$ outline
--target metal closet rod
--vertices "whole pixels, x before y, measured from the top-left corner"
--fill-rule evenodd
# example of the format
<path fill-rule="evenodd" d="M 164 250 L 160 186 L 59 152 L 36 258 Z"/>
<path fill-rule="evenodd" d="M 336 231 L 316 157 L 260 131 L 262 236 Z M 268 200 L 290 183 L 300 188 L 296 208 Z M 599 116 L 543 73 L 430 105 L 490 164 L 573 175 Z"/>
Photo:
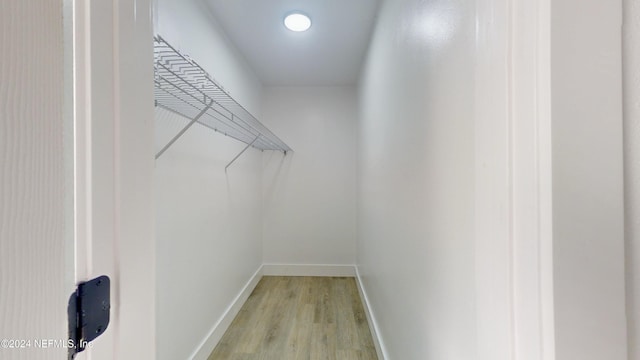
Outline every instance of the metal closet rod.
<path fill-rule="evenodd" d="M 217 92 L 223 99 L 216 98 L 216 103 L 231 114 L 235 113 L 221 104 L 228 101 L 231 105 L 235 105 L 240 111 L 245 113 L 252 117 L 249 111 L 236 101 L 219 85 L 211 77 L 198 63 L 189 57 L 182 54 L 159 35 L 156 35 L 156 41 L 169 49 L 168 51 L 163 51 L 161 56 L 165 61 L 165 65 L 158 61 L 157 63 L 172 75 L 206 97 L 212 97 L 204 93 L 205 89 L 200 89 L 182 76 L 166 66 L 179 66 L 179 71 L 192 78 L 204 82 L 214 84 L 214 89 L 208 88 L 207 90 Z M 252 125 L 247 123 L 240 117 L 242 121 L 260 133 L 264 133 L 279 140 L 281 144 L 277 145 L 283 148 L 283 152 L 292 150 L 285 144 L 258 121 L 254 118 L 262 129 L 257 129 Z M 164 80 L 175 86 L 171 81 L 165 78 Z"/>
<path fill-rule="evenodd" d="M 155 37 L 155 69 L 156 73 L 155 88 L 156 106 L 160 107 L 189 119 L 189 123 L 156 154 L 156 160 L 168 149 L 196 122 L 223 134 L 231 137 L 248 145 L 226 165 L 225 172 L 250 146 L 262 150 L 281 150 L 285 155 L 292 149 L 281 140 L 261 123 L 212 79 L 207 72 L 194 61 L 178 51 L 159 36 Z M 197 116 L 192 115 L 197 111 Z"/>
<path fill-rule="evenodd" d="M 234 128 L 241 133 L 255 135 L 255 133 L 261 134 L 264 130 L 260 129 L 241 118 L 234 115 L 234 113 L 220 104 L 218 101 L 213 102 L 222 109 L 229 113 L 229 115 L 224 114 L 212 106 L 210 110 L 218 114 L 230 122 L 227 126 Z M 169 85 L 174 88 L 180 93 L 184 94 L 191 98 L 195 101 L 200 103 L 204 102 L 200 98 L 186 91 L 161 75 L 159 75 L 159 78 Z M 165 92 L 169 95 L 173 97 L 178 101 L 192 107 L 196 107 L 188 101 L 176 96 L 176 95 L 164 88 L 159 87 L 159 89 Z M 281 146 L 270 139 L 262 136 L 261 142 L 269 145 L 267 146 L 280 150 Z M 194 88 L 195 91 L 199 92 L 204 99 L 212 99 L 212 98 L 198 89 Z M 161 106 L 179 114 L 184 116 L 186 116 L 166 105 L 161 105 Z M 191 84 L 177 75 L 175 76 L 190 87 L 194 87 Z M 208 114 L 204 114 L 210 116 L 214 119 L 222 122 L 221 120 Z M 157 86 L 161 86 L 161 84 L 156 81 Z M 229 124 L 235 124 L 233 126 Z"/>
<path fill-rule="evenodd" d="M 267 140 L 278 148 L 278 150 L 285 152 L 291 150 L 288 146 L 247 111 L 244 107 L 232 98 L 225 90 L 212 80 L 211 76 L 196 62 L 192 59 L 182 54 L 159 35 L 155 36 L 156 45 L 156 64 L 178 81 L 185 84 L 189 88 L 199 93 L 204 97 L 213 98 L 217 104 L 231 114 L 235 114 L 241 121 L 258 133 L 262 135 L 262 141 Z M 227 108 L 223 103 L 227 103 L 233 107 L 236 107 L 240 114 Z M 162 76 L 166 82 L 175 87 L 174 81 Z M 254 121 L 245 121 L 243 114 L 252 119 Z M 204 94 L 209 91 L 213 91 L 216 94 Z M 194 96 L 192 93 L 187 95 Z M 196 86 L 197 83 L 201 87 Z M 204 86 L 208 84 L 212 86 Z"/>

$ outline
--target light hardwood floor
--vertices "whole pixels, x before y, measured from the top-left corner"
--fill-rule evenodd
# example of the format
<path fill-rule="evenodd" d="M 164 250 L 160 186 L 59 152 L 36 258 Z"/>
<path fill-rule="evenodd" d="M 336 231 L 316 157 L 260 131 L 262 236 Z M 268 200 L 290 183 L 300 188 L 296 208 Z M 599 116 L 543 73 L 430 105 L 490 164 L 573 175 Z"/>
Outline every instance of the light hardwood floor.
<path fill-rule="evenodd" d="M 354 278 L 304 277 L 263 277 L 236 317 L 208 360 L 330 360 L 377 360 L 375 349 Z"/>

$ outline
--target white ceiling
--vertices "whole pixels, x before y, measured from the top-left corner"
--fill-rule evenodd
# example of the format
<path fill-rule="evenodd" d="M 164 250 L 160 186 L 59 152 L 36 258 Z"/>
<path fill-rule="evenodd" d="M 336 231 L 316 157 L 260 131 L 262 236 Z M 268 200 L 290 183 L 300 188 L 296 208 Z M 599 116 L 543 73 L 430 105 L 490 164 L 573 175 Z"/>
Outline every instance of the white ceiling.
<path fill-rule="evenodd" d="M 205 0 L 231 40 L 246 58 L 265 85 L 297 86 L 346 85 L 356 83 L 369 41 L 378 5 L 378 0 Z M 282 23 L 285 14 L 294 10 L 299 10 L 309 15 L 312 20 L 312 26 L 307 32 L 297 33 L 287 30 Z"/>

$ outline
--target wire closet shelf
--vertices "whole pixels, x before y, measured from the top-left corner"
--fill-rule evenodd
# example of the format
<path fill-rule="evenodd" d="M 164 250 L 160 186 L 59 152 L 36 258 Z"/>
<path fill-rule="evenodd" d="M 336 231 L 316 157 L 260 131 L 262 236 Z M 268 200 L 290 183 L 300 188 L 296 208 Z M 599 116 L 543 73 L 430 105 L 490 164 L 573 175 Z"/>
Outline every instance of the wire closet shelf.
<path fill-rule="evenodd" d="M 156 106 L 182 116 L 190 120 L 189 124 L 156 154 L 156 159 L 160 157 L 188 128 L 196 122 L 206 127 L 247 144 L 246 148 L 253 147 L 260 150 L 270 150 L 281 151 L 285 154 L 293 150 L 261 123 L 248 111 L 231 97 L 222 87 L 218 85 L 206 71 L 186 55 L 182 54 L 169 44 L 161 36 L 154 36 L 155 88 L 155 102 Z"/>

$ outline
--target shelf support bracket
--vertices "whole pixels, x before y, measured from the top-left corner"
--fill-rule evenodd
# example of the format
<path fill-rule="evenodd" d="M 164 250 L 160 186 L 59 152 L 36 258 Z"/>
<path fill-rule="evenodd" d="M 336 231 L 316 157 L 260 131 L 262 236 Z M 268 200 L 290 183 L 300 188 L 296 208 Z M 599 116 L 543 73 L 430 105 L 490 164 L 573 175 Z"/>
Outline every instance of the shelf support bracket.
<path fill-rule="evenodd" d="M 250 143 L 237 155 L 225 166 L 225 172 L 226 172 L 228 167 L 237 159 L 250 147 L 260 138 L 260 135 L 259 135 Z"/>
<path fill-rule="evenodd" d="M 211 100 L 207 106 L 195 117 L 174 137 L 156 154 L 155 158 L 156 160 L 174 143 L 196 122 L 210 109 L 214 102 Z"/>

